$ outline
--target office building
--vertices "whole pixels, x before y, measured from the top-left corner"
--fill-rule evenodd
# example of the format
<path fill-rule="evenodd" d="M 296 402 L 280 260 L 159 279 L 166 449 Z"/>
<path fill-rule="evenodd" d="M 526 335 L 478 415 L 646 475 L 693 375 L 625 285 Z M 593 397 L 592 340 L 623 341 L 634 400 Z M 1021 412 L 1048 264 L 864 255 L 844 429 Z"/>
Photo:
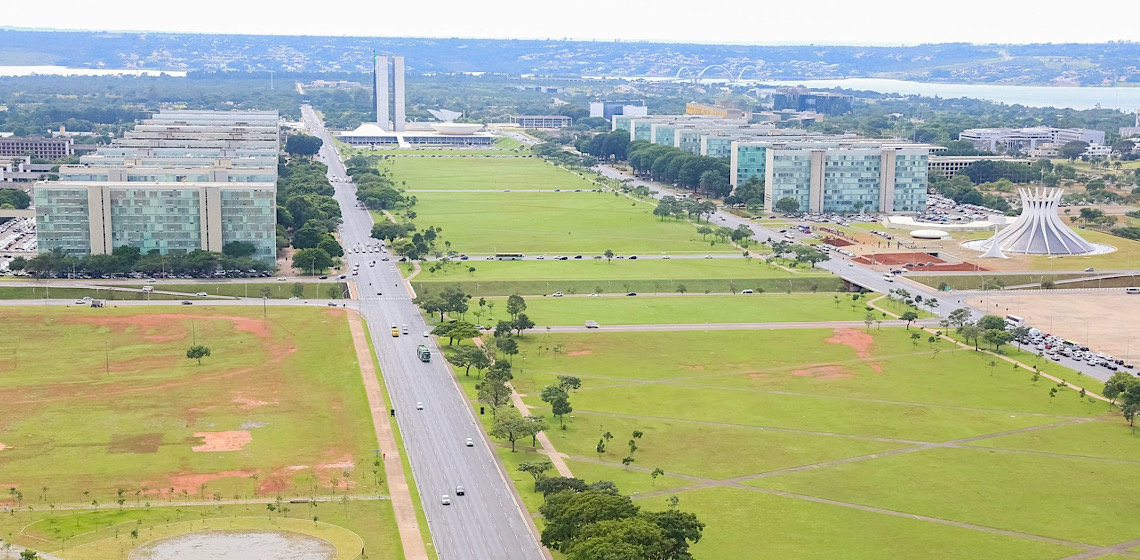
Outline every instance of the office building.
<path fill-rule="evenodd" d="M 558 115 L 511 115 L 511 122 L 523 128 L 542 129 L 556 129 L 568 127 L 572 125 L 572 120 L 570 117 Z"/>
<path fill-rule="evenodd" d="M 374 54 L 373 82 L 376 124 L 386 131 L 393 132 L 403 132 L 405 128 L 405 65 L 403 56 L 380 56 Z"/>
<path fill-rule="evenodd" d="M 980 128 L 963 130 L 959 136 L 959 140 L 970 141 L 976 149 L 992 152 L 1003 151 L 1027 152 L 1038 148 L 1039 144 L 1049 143 L 1060 146 L 1072 141 L 1080 141 L 1095 145 L 1104 145 L 1105 131 L 1075 128 L 1029 127 L 1031 128 Z"/>
<path fill-rule="evenodd" d="M 11 136 L 7 137 L 0 137 L 0 156 L 21 156 L 30 155 L 35 158 L 56 159 L 67 157 L 73 155 L 73 140 L 68 138 L 22 137 Z"/>
<path fill-rule="evenodd" d="M 1023 164 L 1027 167 L 1033 163 L 1033 159 L 1018 158 L 1007 156 L 944 156 L 931 154 L 928 161 L 928 170 L 930 175 L 935 175 L 950 179 L 959 171 L 976 162 L 985 160 L 992 161 Z"/>
<path fill-rule="evenodd" d="M 279 145 L 276 112 L 163 111 L 146 120 L 108 147 L 81 158 L 80 164 L 60 166 L 58 181 L 42 181 L 35 184 L 34 195 L 39 250 L 44 253 L 58 248 L 72 255 L 107 254 L 124 245 L 165 254 L 204 250 L 220 252 L 226 244 L 239 240 L 255 247 L 254 258 L 268 262 L 276 256 L 276 186 Z"/>
<path fill-rule="evenodd" d="M 648 109 L 645 105 L 644 100 L 616 100 L 612 101 L 595 101 L 590 103 L 590 116 L 595 118 L 600 117 L 610 122 L 615 115 L 638 116 L 646 116 L 648 113 Z"/>
<path fill-rule="evenodd" d="M 782 88 L 772 94 L 773 107 L 774 111 L 788 110 L 817 112 L 825 115 L 834 116 L 841 115 L 852 111 L 853 105 L 853 96 L 844 94 L 828 92 L 816 92 L 800 88 Z"/>
<path fill-rule="evenodd" d="M 771 139 L 733 142 L 730 160 L 730 182 L 735 187 L 753 177 L 763 178 L 765 183 L 765 207 L 770 212 L 783 197 L 796 200 L 799 210 L 809 212 L 849 212 L 866 211 L 890 213 L 925 211 L 926 205 L 929 146 L 902 142 L 887 142 L 859 139 L 842 139 L 806 136 L 801 138 Z"/>
<path fill-rule="evenodd" d="M 703 103 L 690 102 L 686 104 L 685 115 L 709 115 L 727 119 L 735 119 L 746 118 L 746 112 L 740 109 L 719 105 L 715 105 Z"/>

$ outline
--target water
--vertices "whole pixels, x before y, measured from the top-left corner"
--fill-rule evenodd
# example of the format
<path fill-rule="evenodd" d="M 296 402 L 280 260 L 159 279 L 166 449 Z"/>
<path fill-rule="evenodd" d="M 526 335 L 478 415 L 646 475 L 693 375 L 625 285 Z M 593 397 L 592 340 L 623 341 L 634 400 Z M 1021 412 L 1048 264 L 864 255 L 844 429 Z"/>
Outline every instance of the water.
<path fill-rule="evenodd" d="M 841 79 L 767 80 L 760 81 L 745 79 L 735 83 L 742 85 L 775 86 L 804 86 L 817 89 L 840 88 L 871 91 L 888 94 L 893 93 L 949 98 L 965 97 L 1035 107 L 1052 107 L 1078 109 L 1106 108 L 1131 112 L 1140 109 L 1140 87 L 1117 86 L 1113 87 L 1039 86 L 983 84 L 959 84 L 931 83 L 890 79 L 868 78 L 847 78 Z M 672 77 L 631 77 L 583 76 L 584 79 L 615 79 L 657 81 L 678 81 Z M 704 84 L 724 84 L 729 81 L 725 79 L 701 79 Z"/>
<path fill-rule="evenodd" d="M 148 69 L 107 69 L 71 68 L 60 66 L 0 66 L 0 77 L 6 77 L 40 75 L 75 76 L 103 76 L 114 75 L 137 76 L 157 76 L 161 74 L 165 74 L 176 77 L 185 77 L 187 72 L 183 71 Z"/>
<path fill-rule="evenodd" d="M 888 79 L 860 78 L 847 79 L 767 81 L 762 83 L 786 86 L 802 85 L 813 88 L 839 88 L 874 91 L 884 93 L 912 94 L 932 97 L 955 98 L 962 97 L 982 99 L 1009 104 L 1018 104 L 1035 107 L 1053 107 L 1079 109 L 1105 108 L 1133 111 L 1140 107 L 1140 87 L 1023 86 L 1019 85 L 929 83 Z"/>

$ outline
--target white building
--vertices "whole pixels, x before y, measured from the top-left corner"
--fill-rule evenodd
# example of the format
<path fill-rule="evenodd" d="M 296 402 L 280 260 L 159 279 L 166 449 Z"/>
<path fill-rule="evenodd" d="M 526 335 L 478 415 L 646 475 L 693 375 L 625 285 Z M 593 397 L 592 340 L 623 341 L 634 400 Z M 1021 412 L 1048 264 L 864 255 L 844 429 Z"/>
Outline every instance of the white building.
<path fill-rule="evenodd" d="M 1104 144 L 1105 132 L 1097 130 L 1073 128 L 1031 127 L 1033 128 L 980 128 L 963 130 L 959 136 L 959 140 L 971 141 L 976 149 L 994 152 L 1000 147 L 1006 151 L 1029 151 L 1037 148 L 1039 144 L 1048 143 L 1063 145 L 1071 141 L 1081 141 L 1091 144 Z"/>

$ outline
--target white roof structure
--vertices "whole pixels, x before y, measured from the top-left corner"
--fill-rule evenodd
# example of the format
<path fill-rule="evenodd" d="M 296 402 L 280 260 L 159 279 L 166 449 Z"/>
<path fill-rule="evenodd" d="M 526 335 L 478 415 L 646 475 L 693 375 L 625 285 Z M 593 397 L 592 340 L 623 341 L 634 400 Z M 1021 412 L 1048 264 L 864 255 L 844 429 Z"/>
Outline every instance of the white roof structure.
<path fill-rule="evenodd" d="M 997 256 L 1001 251 L 1034 255 L 1078 255 L 1098 252 L 1097 247 L 1082 238 L 1061 220 L 1057 212 L 1063 189 L 1020 189 L 1023 210 L 1018 219 L 986 241 L 977 248 L 988 251 L 985 256 Z M 997 245 L 998 251 L 993 250 L 993 244 Z"/>

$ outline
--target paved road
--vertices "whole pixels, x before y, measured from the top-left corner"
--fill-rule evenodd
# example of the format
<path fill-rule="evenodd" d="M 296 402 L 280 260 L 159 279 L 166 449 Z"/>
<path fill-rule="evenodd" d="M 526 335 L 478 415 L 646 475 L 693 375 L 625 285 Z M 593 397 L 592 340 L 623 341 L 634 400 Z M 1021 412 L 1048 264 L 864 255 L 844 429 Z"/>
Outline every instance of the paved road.
<path fill-rule="evenodd" d="M 459 391 L 433 341 L 420 335 L 429 329 L 411 300 L 394 262 L 379 262 L 375 268 L 367 265 L 376 256 L 349 254 L 348 260 L 363 263 L 355 280 L 361 297 L 359 310 L 367 322 L 404 441 L 431 531 L 434 546 L 441 560 L 460 559 L 537 559 L 545 557 L 528 524 L 528 520 L 500 466 L 489 442 L 485 441 L 464 395 Z M 373 221 L 369 212 L 355 207 L 356 198 L 330 138 L 310 108 L 302 108 L 307 127 L 326 142 L 318 157 L 329 166 L 329 176 L 345 180 L 333 182 L 343 215 L 342 242 L 346 247 L 373 241 L 369 237 Z M 432 362 L 422 364 L 415 352 L 418 344 L 432 346 Z M 393 338 L 390 334 L 391 325 L 408 326 L 408 334 Z M 450 495 L 453 505 L 441 506 L 441 495 Z M 455 485 L 464 485 L 466 496 L 455 496 Z M 465 447 L 465 438 L 474 438 L 474 447 Z M 416 411 L 415 403 L 422 402 L 425 410 Z"/>

